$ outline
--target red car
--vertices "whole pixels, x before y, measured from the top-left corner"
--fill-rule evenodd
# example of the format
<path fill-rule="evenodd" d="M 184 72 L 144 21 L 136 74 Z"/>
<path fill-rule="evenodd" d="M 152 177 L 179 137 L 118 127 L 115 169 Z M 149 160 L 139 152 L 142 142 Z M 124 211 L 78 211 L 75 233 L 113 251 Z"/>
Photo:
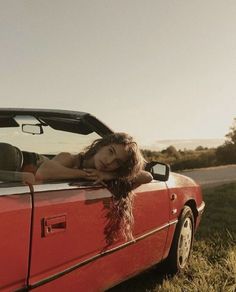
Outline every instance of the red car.
<path fill-rule="evenodd" d="M 191 179 L 181 175 L 169 172 L 169 166 L 154 162 L 148 165 L 154 177 L 152 182 L 141 186 L 136 189 L 133 209 L 134 217 L 134 240 L 126 241 L 122 239 L 107 247 L 104 231 L 109 203 L 113 195 L 103 185 L 94 185 L 90 182 L 79 180 L 48 181 L 32 185 L 22 184 L 20 171 L 8 171 L 4 169 L 0 170 L 0 291 L 23 291 L 27 290 L 42 291 L 103 291 L 119 283 L 164 260 L 168 263 L 170 270 L 180 270 L 185 268 L 192 247 L 193 235 L 197 228 L 205 205 L 202 199 L 200 187 Z M 95 139 L 113 132 L 109 128 L 93 116 L 87 113 L 70 111 L 26 109 L 0 109 L 0 151 L 1 155 L 0 164 L 9 158 L 2 149 L 12 144 L 19 149 L 16 159 L 23 165 L 21 151 L 29 151 L 43 154 L 50 157 L 62 151 L 78 153 Z"/>

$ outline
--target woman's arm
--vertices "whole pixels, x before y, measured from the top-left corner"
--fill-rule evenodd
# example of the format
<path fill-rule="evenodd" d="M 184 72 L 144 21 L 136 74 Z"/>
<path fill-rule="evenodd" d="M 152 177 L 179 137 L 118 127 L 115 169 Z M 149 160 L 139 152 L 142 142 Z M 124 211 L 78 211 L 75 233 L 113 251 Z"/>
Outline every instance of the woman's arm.
<path fill-rule="evenodd" d="M 87 178 L 87 173 L 81 169 L 73 168 L 74 167 L 76 163 L 77 155 L 71 155 L 70 153 L 62 152 L 57 155 L 52 159 L 51 160 L 47 159 L 41 164 L 36 173 L 36 179 L 40 181 L 44 180 L 53 179 L 58 179 L 77 178 Z"/>
<path fill-rule="evenodd" d="M 142 170 L 135 178 L 132 182 L 132 189 L 134 189 L 143 184 L 145 184 L 151 182 L 153 178 L 150 172 L 149 172 Z"/>
<path fill-rule="evenodd" d="M 51 160 L 47 159 L 41 164 L 36 173 L 36 179 L 39 181 L 53 179 L 81 178 L 94 181 L 97 183 L 101 182 L 101 183 L 105 180 L 110 180 L 115 178 L 114 173 L 110 172 L 102 172 L 95 169 L 79 169 L 77 168 L 79 156 L 77 155 L 73 155 L 69 153 L 63 152 L 57 155 L 53 158 Z"/>

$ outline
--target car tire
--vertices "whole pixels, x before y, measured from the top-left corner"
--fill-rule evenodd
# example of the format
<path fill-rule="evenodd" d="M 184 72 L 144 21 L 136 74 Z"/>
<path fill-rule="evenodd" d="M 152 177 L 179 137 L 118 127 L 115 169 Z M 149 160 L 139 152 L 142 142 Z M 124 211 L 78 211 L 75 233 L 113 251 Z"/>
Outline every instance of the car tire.
<path fill-rule="evenodd" d="M 174 236 L 169 254 L 166 262 L 167 266 L 168 272 L 173 273 L 184 270 L 187 264 L 192 248 L 194 233 L 194 218 L 193 213 L 190 207 L 185 206 L 181 214 L 178 222 L 176 228 Z"/>

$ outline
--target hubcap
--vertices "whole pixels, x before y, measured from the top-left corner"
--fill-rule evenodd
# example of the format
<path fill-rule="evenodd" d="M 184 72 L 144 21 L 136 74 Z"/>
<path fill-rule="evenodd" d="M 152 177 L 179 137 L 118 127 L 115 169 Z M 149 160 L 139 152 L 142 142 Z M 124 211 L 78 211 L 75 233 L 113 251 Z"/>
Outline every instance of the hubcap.
<path fill-rule="evenodd" d="M 182 269 L 186 265 L 189 255 L 191 247 L 192 237 L 193 228 L 192 227 L 192 222 L 190 218 L 186 218 L 183 223 L 180 235 L 178 247 L 178 259 L 179 265 Z"/>

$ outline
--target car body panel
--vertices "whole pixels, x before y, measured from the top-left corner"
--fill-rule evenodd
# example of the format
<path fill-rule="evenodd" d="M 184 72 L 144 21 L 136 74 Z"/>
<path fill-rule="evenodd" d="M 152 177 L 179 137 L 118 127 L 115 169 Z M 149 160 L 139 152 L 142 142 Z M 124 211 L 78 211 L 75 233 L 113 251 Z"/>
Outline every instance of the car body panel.
<path fill-rule="evenodd" d="M 202 213 L 198 215 L 198 209 L 203 202 L 201 190 L 200 186 L 196 182 L 190 178 L 176 173 L 171 172 L 168 180 L 166 183 L 169 192 L 170 204 L 170 220 L 177 220 L 180 216 L 183 209 L 183 206 L 188 205 L 190 206 L 194 214 L 195 222 L 195 226 L 194 231 L 196 231 L 200 222 L 201 216 Z M 175 229 L 175 226 L 171 226 L 168 235 L 164 257 L 165 258 L 168 256 L 173 238 Z M 204 206 L 203 209 L 204 211 Z"/>
<path fill-rule="evenodd" d="M 191 179 L 191 178 L 175 173 L 172 172 L 167 182 L 166 183 L 169 190 L 170 197 L 171 201 L 171 219 L 178 218 L 183 207 L 188 202 L 192 200 L 195 204 L 196 205 L 196 209 L 200 206 L 203 200 L 202 199 L 202 195 L 200 186 Z"/>
<path fill-rule="evenodd" d="M 160 245 L 160 239 L 165 231 L 163 230 L 151 237 L 146 238 L 137 244 L 130 245 L 126 247 L 119 249 L 115 252 L 99 258 L 70 272 L 59 278 L 35 289 L 35 291 L 51 291 L 55 289 L 58 291 L 78 291 L 78 286 L 80 291 L 103 291 L 128 278 L 141 272 L 158 262 L 155 256 L 155 254 L 150 252 L 154 245 L 157 252 Z"/>
<path fill-rule="evenodd" d="M 107 281 L 112 283 L 115 274 L 117 282 L 131 274 L 137 273 L 137 263 L 133 263 L 137 249 L 141 253 L 138 260 L 143 267 L 147 267 L 162 259 L 169 225 L 169 203 L 168 192 L 165 183 L 159 182 L 153 182 L 149 187 L 149 191 L 142 186 L 137 189 L 134 201 L 134 242 L 132 241 L 127 244 L 123 238 L 111 246 L 107 246 L 106 240 L 104 234 L 104 227 L 106 224 L 107 208 L 112 197 L 109 191 L 104 187 L 92 189 L 86 188 L 70 189 L 70 186 L 63 190 L 49 191 L 40 192 L 34 191 L 34 219 L 30 276 L 30 285 L 34 287 L 40 285 L 45 282 L 53 280 L 53 278 L 59 278 L 63 275 L 63 279 L 70 278 L 65 271 L 71 269 L 75 266 L 79 268 L 85 262 L 90 263 L 100 261 L 105 264 L 110 272 Z M 45 236 L 43 224 L 45 220 L 66 217 L 66 227 L 59 232 Z M 114 254 L 114 250 L 120 249 L 119 253 L 123 253 L 127 260 L 126 269 L 117 269 L 117 252 Z M 156 244 L 155 252 L 149 247 L 152 241 Z M 89 273 L 84 281 L 89 284 Z M 96 276 L 101 269 L 97 267 Z M 106 262 L 109 257 L 110 267 Z M 142 210 L 149 210 L 148 214 Z M 58 285 L 55 280 L 53 285 Z M 94 263 L 95 268 L 98 265 Z"/>
<path fill-rule="evenodd" d="M 20 189 L 23 193 L 20 195 L 16 194 L 10 195 L 0 195 L 0 252 L 1 250 L 0 259 L 1 266 L 0 281 L 0 286 L 2 290 L 11 291 L 25 286 L 27 281 L 28 273 L 28 269 L 30 242 L 31 215 L 32 207 L 31 196 L 28 187 L 23 187 L 19 188 L 11 188 L 13 193 Z M 0 189 L 0 193 L 4 193 L 4 188 Z"/>

